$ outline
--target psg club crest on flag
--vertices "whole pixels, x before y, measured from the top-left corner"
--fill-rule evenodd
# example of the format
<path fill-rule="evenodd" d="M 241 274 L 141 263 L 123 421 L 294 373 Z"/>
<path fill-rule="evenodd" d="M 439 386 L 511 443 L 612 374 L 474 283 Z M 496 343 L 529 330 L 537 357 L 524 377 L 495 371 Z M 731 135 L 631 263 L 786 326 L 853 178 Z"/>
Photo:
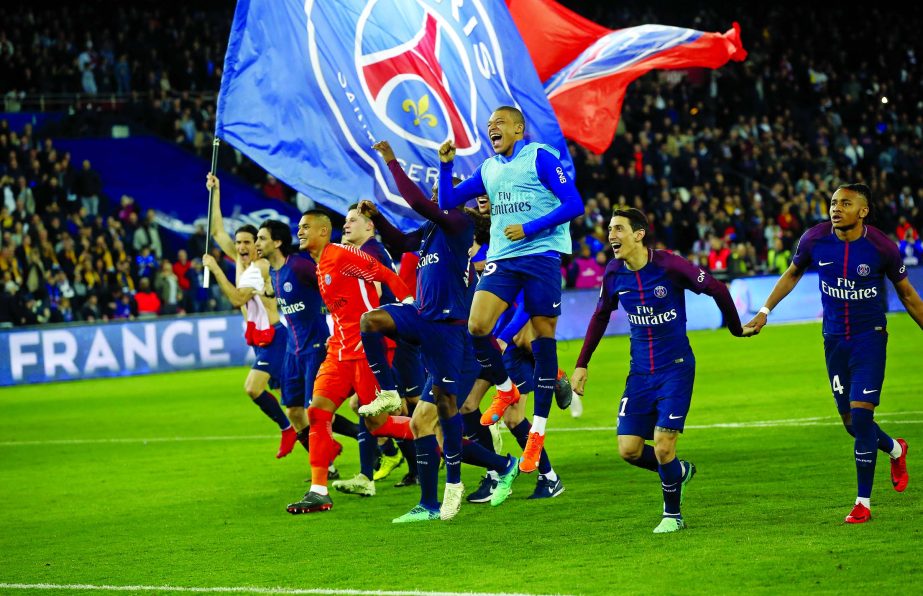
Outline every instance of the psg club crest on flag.
<path fill-rule="evenodd" d="M 485 131 L 491 111 L 504 104 L 519 107 L 525 115 L 529 139 L 549 144 L 560 151 L 568 174 L 573 175 L 573 166 L 557 120 L 503 0 L 238 0 L 218 102 L 217 135 L 242 151 L 275 176 L 320 203 L 341 212 L 360 199 L 374 199 L 386 216 L 405 231 L 417 228 L 421 221 L 399 194 L 388 169 L 371 146 L 379 140 L 388 140 L 406 174 L 428 192 L 439 177 L 438 147 L 447 139 L 454 139 L 457 149 L 455 170 L 465 177 L 494 153 Z"/>
<path fill-rule="evenodd" d="M 658 298 L 663 298 L 667 295 L 667 291 L 665 287 L 661 285 L 659 285 L 655 287 L 654 291 L 654 295 Z"/>
<path fill-rule="evenodd" d="M 870 271 L 870 266 L 866 264 L 860 264 L 857 268 L 857 274 L 864 277 L 869 275 Z"/>

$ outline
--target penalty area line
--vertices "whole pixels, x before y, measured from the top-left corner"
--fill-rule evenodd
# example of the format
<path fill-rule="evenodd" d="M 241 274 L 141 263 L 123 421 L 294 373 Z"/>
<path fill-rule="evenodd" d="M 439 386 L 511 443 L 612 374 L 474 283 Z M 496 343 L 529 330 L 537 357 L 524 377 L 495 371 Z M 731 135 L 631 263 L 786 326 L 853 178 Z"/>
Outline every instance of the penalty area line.
<path fill-rule="evenodd" d="M 97 591 L 108 592 L 147 592 L 226 593 L 280 595 L 386 596 L 534 596 L 536 595 L 511 593 L 399 591 L 343 589 L 314 589 L 245 587 L 189 587 L 185 586 L 115 585 L 28 583 L 0 583 L 0 589 L 19 590 Z"/>
<path fill-rule="evenodd" d="M 240 436 L 209 436 L 134 438 L 63 439 L 11 441 L 0 441 L 0 447 L 109 444 L 134 444 L 196 442 L 237 441 L 266 441 L 275 437 L 271 435 L 244 435 Z M 817 426 L 839 426 L 843 424 L 840 420 L 828 416 L 822 417 L 729 422 L 706 424 L 685 424 L 685 430 L 735 429 L 740 428 L 771 428 Z M 923 411 L 883 413 L 876 415 L 876 420 L 905 424 L 923 424 L 923 420 L 915 419 L 903 419 L 902 416 L 921 415 Z M 593 427 L 549 428 L 548 433 L 585 432 L 610 432 L 618 430 L 614 425 Z"/>

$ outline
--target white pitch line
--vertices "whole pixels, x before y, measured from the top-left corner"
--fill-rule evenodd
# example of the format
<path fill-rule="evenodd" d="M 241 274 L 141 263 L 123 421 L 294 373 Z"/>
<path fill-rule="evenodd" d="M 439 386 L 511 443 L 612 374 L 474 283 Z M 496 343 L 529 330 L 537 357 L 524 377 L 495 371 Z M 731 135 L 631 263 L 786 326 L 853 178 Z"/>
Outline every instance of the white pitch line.
<path fill-rule="evenodd" d="M 395 591 L 340 589 L 310 589 L 247 587 L 198 587 L 134 585 L 126 586 L 112 585 L 66 584 L 39 583 L 35 584 L 19 583 L 0 583 L 0 589 L 37 590 L 92 591 L 137 592 L 181 592 L 204 593 L 232 593 L 282 595 L 382 596 L 534 596 L 529 594 L 509 593 L 436 592 L 416 591 Z"/>
<path fill-rule="evenodd" d="M 0 441 L 0 447 L 71 445 L 106 444 L 137 444 L 187 442 L 242 441 L 268 440 L 276 437 L 272 435 L 244 435 L 242 436 L 214 436 L 131 438 L 69 439 L 30 441 Z M 685 425 L 685 429 L 701 430 L 747 428 L 766 428 L 820 426 L 840 426 L 842 421 L 827 416 L 800 418 L 754 421 L 727 422 L 698 425 Z M 876 415 L 876 420 L 883 420 L 894 423 L 909 424 L 923 424 L 923 420 L 912 420 L 901 419 L 900 416 L 921 415 L 922 411 L 884 413 Z M 553 433 L 576 432 L 609 432 L 617 430 L 615 426 L 603 426 L 599 427 L 551 428 L 547 431 Z"/>

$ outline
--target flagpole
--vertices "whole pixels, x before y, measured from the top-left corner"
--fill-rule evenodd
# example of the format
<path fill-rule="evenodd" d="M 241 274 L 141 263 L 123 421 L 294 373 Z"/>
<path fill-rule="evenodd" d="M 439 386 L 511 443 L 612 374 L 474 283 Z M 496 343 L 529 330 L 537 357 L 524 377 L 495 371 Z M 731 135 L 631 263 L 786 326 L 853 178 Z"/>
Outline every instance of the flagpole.
<path fill-rule="evenodd" d="M 210 251 L 211 236 L 212 206 L 215 189 L 213 185 L 209 190 L 209 197 L 207 214 L 206 233 L 206 241 L 205 252 L 207 255 Z M 210 173 L 214 176 L 216 172 L 219 144 L 220 146 L 220 139 L 215 135 L 213 142 L 213 148 Z M 206 267 L 204 270 L 204 276 L 203 287 L 207 289 L 210 284 L 210 270 Z"/>

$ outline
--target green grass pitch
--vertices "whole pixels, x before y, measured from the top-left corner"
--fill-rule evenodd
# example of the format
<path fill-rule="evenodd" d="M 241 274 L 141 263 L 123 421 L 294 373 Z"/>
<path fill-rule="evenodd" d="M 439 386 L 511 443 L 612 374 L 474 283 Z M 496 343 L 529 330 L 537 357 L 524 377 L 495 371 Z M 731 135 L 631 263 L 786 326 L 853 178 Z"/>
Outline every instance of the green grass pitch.
<path fill-rule="evenodd" d="M 698 365 L 693 407 L 677 453 L 697 464 L 699 472 L 688 491 L 683 513 L 690 529 L 675 535 L 653 536 L 662 509 L 658 476 L 629 466 L 618 458 L 614 430 L 615 413 L 627 371 L 628 338 L 606 338 L 592 361 L 582 419 L 553 410 L 546 447 L 567 491 L 554 500 L 528 502 L 535 476 L 520 476 L 509 501 L 499 508 L 465 504 L 454 521 L 394 526 L 390 521 L 416 504 L 417 488 L 392 488 L 403 466 L 370 499 L 334 494 L 335 508 L 330 513 L 292 516 L 283 509 L 307 489 L 308 459 L 300 447 L 283 461 L 274 460 L 278 433 L 243 393 L 244 368 L 10 388 L 0 391 L 0 594 L 91 593 L 68 586 L 144 586 L 299 590 L 353 590 L 596 594 L 611 593 L 922 593 L 923 573 L 920 485 L 923 481 L 923 345 L 918 327 L 905 315 L 891 317 L 887 377 L 877 418 L 886 432 L 909 440 L 911 483 L 902 495 L 890 488 L 887 457 L 880 454 L 870 524 L 852 527 L 842 523 L 856 496 L 852 441 L 838 423 L 824 369 L 820 325 L 768 326 L 758 338 L 743 340 L 722 331 L 690 333 Z M 348 442 L 338 464 L 346 477 L 359 468 L 355 442 Z M 581 344 L 569 341 L 560 345 L 561 364 L 570 372 Z M 477 470 L 465 467 L 462 476 L 469 491 L 477 486 Z M 518 454 L 514 439 L 505 431 L 505 447 Z M 171 593 L 164 589 L 137 588 L 134 593 Z"/>

